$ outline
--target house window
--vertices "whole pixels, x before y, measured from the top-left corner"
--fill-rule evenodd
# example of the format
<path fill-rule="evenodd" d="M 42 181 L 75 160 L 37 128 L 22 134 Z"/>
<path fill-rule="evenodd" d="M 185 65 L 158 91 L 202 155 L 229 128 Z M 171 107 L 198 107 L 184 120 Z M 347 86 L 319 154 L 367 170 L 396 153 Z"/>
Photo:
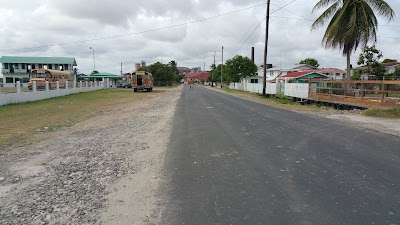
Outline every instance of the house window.
<path fill-rule="evenodd" d="M 17 63 L 14 64 L 14 69 L 19 69 L 19 64 Z"/>
<path fill-rule="evenodd" d="M 9 69 L 9 64 L 8 63 L 4 63 L 4 69 Z"/>
<path fill-rule="evenodd" d="M 55 64 L 55 68 L 53 69 L 59 70 L 59 65 L 57 64 Z"/>
<path fill-rule="evenodd" d="M 258 83 L 258 79 L 251 79 L 251 83 Z"/>
<path fill-rule="evenodd" d="M 32 69 L 35 69 L 36 65 L 34 64 L 31 65 Z"/>
<path fill-rule="evenodd" d="M 68 70 L 68 64 L 65 64 L 64 66 L 64 70 Z"/>
<path fill-rule="evenodd" d="M 52 64 L 48 64 L 48 69 L 52 69 Z"/>
<path fill-rule="evenodd" d="M 13 77 L 6 77 L 6 83 L 14 83 L 14 81 Z"/>
<path fill-rule="evenodd" d="M 21 64 L 21 69 L 26 69 L 26 64 L 24 63 Z"/>
<path fill-rule="evenodd" d="M 38 68 L 41 69 L 39 68 L 43 68 L 43 64 L 38 64 Z"/>
<path fill-rule="evenodd" d="M 22 80 L 23 83 L 28 83 L 30 79 L 27 77 L 23 77 Z"/>

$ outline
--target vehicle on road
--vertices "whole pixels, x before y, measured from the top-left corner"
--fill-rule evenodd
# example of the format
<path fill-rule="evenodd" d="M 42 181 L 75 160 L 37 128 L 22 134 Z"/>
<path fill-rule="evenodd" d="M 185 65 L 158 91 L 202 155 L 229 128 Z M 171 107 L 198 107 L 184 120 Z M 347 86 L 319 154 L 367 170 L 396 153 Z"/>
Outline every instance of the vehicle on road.
<path fill-rule="evenodd" d="M 35 69 L 31 71 L 31 78 L 29 82 L 28 83 L 28 89 L 31 90 L 34 88 L 32 86 L 35 80 L 36 84 L 36 90 L 45 90 L 46 88 L 46 81 L 50 82 L 49 83 L 49 89 L 56 88 L 56 82 L 59 81 L 59 88 L 65 88 L 65 81 L 71 82 L 72 80 L 72 73 L 65 71 L 58 70 L 42 69 Z"/>

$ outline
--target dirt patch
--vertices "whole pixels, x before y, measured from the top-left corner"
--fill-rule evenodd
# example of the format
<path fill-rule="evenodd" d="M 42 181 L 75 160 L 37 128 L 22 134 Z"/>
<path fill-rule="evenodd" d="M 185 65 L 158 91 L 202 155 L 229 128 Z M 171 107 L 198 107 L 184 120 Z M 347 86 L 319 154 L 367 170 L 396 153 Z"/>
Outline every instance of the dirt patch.
<path fill-rule="evenodd" d="M 0 153 L 0 224 L 129 224 L 133 221 L 148 221 L 146 217 L 151 212 L 156 201 L 155 192 L 158 187 L 158 178 L 161 173 L 163 159 L 168 141 L 172 119 L 177 102 L 181 94 L 181 88 L 176 88 L 157 93 L 138 93 L 150 95 L 146 101 L 126 103 L 117 106 L 91 118 L 67 128 L 63 128 L 57 131 L 40 134 L 49 137 L 41 141 Z"/>

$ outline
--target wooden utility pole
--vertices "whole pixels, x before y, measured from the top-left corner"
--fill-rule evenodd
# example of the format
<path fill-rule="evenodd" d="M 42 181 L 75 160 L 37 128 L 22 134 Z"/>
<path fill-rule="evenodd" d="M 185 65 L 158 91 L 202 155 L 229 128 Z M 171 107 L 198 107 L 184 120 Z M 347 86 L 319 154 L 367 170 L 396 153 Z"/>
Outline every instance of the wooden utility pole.
<path fill-rule="evenodd" d="M 222 55 L 221 70 L 221 89 L 223 86 L 222 84 L 223 80 L 223 56 L 224 48 L 222 45 Z"/>
<path fill-rule="evenodd" d="M 266 22 L 266 26 L 265 43 L 264 57 L 264 61 L 263 68 L 264 68 L 263 73 L 263 96 L 266 96 L 266 79 L 267 61 L 268 44 L 269 30 L 269 23 L 270 5 L 270 0 L 267 0 L 267 5 Z"/>

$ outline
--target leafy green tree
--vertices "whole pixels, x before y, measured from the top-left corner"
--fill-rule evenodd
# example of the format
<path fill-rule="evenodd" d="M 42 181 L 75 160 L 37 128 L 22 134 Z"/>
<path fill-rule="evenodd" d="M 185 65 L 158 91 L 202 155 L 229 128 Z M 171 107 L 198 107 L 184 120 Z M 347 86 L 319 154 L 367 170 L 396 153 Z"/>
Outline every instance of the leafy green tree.
<path fill-rule="evenodd" d="M 379 78 L 382 78 L 385 74 L 385 69 L 381 64 L 379 61 L 383 56 L 381 51 L 376 48 L 374 44 L 370 47 L 366 45 L 362 48 L 362 52 L 360 54 L 357 64 L 360 65 L 365 65 L 368 67 L 363 72 L 373 75 L 375 75 Z"/>
<path fill-rule="evenodd" d="M 313 58 L 307 58 L 302 60 L 298 63 L 300 64 L 304 64 L 316 67 L 319 67 L 320 66 L 317 60 Z"/>
<path fill-rule="evenodd" d="M 393 10 L 385 0 L 319 0 L 314 7 L 313 11 L 328 7 L 315 21 L 312 25 L 312 30 L 322 26 L 330 19 L 328 26 L 326 30 L 322 41 L 326 48 L 338 48 L 342 50 L 342 54 L 347 57 L 347 80 L 350 76 L 350 57 L 353 51 L 357 49 L 359 45 L 366 45 L 371 40 L 376 42 L 377 38 L 376 31 L 378 27 L 378 21 L 374 13 L 376 13 L 384 17 L 389 21 L 393 19 L 395 15 Z"/>
<path fill-rule="evenodd" d="M 393 62 L 397 62 L 397 60 L 395 59 L 389 59 L 387 58 L 383 60 L 382 63 L 388 63 Z"/>
<path fill-rule="evenodd" d="M 235 82 L 239 82 L 242 78 L 249 76 L 253 76 L 257 71 L 257 66 L 247 57 L 243 57 L 239 55 L 237 55 L 231 59 L 226 61 L 226 65 L 224 67 L 224 72 L 228 76 L 223 80 L 227 83 Z"/>
<path fill-rule="evenodd" d="M 352 80 L 359 80 L 361 76 L 360 71 L 355 71 L 351 77 L 349 78 Z"/>

